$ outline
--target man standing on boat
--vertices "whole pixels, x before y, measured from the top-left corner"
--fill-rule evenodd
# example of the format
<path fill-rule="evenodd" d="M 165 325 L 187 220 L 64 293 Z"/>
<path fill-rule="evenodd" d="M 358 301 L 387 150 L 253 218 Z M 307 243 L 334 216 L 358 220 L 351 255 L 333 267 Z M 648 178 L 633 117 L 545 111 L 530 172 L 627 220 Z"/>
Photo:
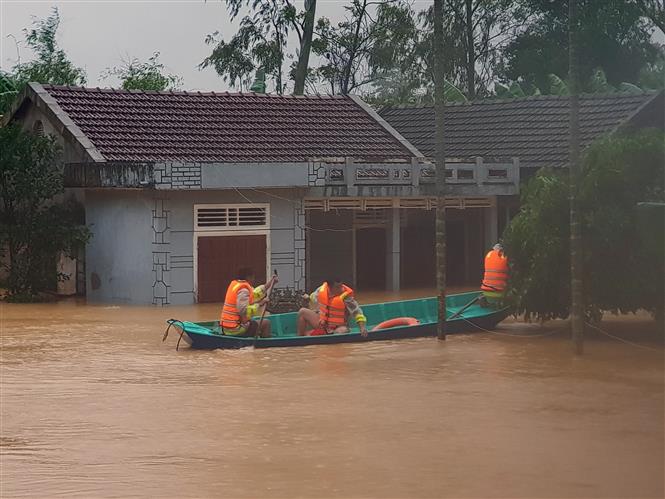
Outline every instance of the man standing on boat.
<path fill-rule="evenodd" d="M 352 316 L 358 325 L 362 336 L 367 336 L 366 319 L 358 303 L 355 299 L 353 289 L 347 286 L 338 278 L 327 280 L 309 296 L 310 304 L 314 307 L 318 306 L 318 312 L 309 308 L 301 308 L 298 313 L 297 322 L 297 331 L 299 336 L 309 335 L 340 334 L 349 333 L 348 320 Z"/>
<path fill-rule="evenodd" d="M 266 338 L 271 337 L 271 325 L 269 320 L 263 319 L 260 323 L 250 318 L 257 315 L 260 307 L 267 304 L 268 299 L 267 294 L 271 287 L 279 281 L 276 274 L 265 284 L 254 288 L 255 276 L 253 269 L 246 267 L 238 271 L 237 278 L 230 283 L 227 289 L 226 295 L 220 318 L 220 324 L 223 334 L 232 336 L 249 337 L 255 336 L 260 326 L 260 336 Z"/>
<path fill-rule="evenodd" d="M 501 244 L 497 243 L 490 252 L 487 253 L 484 264 L 484 276 L 481 287 L 483 294 L 485 303 L 490 303 L 498 301 L 503 297 L 507 286 L 508 274 L 508 260 L 503 252 L 503 248 Z"/>

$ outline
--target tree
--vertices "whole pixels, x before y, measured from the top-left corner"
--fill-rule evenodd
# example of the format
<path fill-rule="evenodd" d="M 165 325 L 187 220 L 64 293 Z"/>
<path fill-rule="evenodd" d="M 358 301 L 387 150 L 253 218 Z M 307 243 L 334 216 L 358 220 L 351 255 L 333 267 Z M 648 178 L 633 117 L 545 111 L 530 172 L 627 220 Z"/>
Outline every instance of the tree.
<path fill-rule="evenodd" d="M 445 326 L 447 317 L 446 308 L 446 243 L 445 220 L 445 147 L 444 119 L 445 103 L 445 92 L 444 88 L 445 74 L 444 63 L 445 61 L 443 27 L 444 0 L 434 0 L 434 35 L 433 54 L 435 62 L 435 120 L 436 170 L 435 177 L 437 200 L 435 228 L 436 232 L 436 255 L 438 307 L 437 335 L 439 339 L 446 339 Z"/>
<path fill-rule="evenodd" d="M 300 50 L 294 78 L 294 95 L 302 95 L 304 92 L 305 84 L 308 73 L 308 67 L 314 28 L 316 5 L 316 0 L 305 0 L 305 8 L 304 19 L 302 27 L 302 32 L 298 29 L 297 32 L 300 38 Z"/>
<path fill-rule="evenodd" d="M 663 0 L 632 0 L 633 3 L 640 9 L 643 15 L 649 19 L 652 24 L 660 29 L 661 32 L 665 33 L 665 5 Z"/>
<path fill-rule="evenodd" d="M 252 75 L 260 68 L 273 80 L 276 91 L 281 95 L 286 89 L 286 79 L 283 64 L 290 55 L 287 50 L 289 34 L 293 30 L 298 35 L 299 43 L 298 63 L 292 69 L 290 75 L 295 81 L 295 94 L 303 93 L 308 74 L 308 65 L 313 33 L 316 8 L 316 0 L 307 0 L 305 12 L 298 12 L 291 0 L 225 0 L 232 20 L 236 18 L 243 6 L 248 6 L 252 12 L 241 20 L 238 32 L 227 42 L 216 32 L 206 37 L 206 43 L 214 46 L 212 53 L 200 64 L 199 68 L 213 67 L 220 76 L 233 87 L 248 88 L 252 80 Z"/>
<path fill-rule="evenodd" d="M 370 64 L 370 60 L 381 24 L 385 19 L 387 10 L 391 7 L 390 2 L 380 3 L 367 0 L 352 0 L 351 4 L 344 7 L 347 13 L 346 18 L 335 26 L 326 18 L 319 19 L 315 30 L 318 38 L 313 43 L 312 48 L 314 53 L 325 60 L 325 64 L 321 65 L 316 71 L 317 76 L 328 84 L 331 94 L 347 94 L 356 89 L 373 82 L 377 77 Z M 376 19 L 370 10 L 376 6 Z"/>
<path fill-rule="evenodd" d="M 80 212 L 72 202 L 58 202 L 53 199 L 63 193 L 62 165 L 60 158 L 60 148 L 53 137 L 44 137 L 24 131 L 16 124 L 0 127 L 0 248 L 6 249 L 7 257 L 3 259 L 8 273 L 7 287 L 11 298 L 17 300 L 31 300 L 40 292 L 50 288 L 58 279 L 66 278 L 56 272 L 56 255 L 61 251 L 73 256 L 77 249 L 86 242 L 90 236 L 88 229 L 82 225 Z"/>
<path fill-rule="evenodd" d="M 7 110 L 9 109 L 19 93 L 19 88 L 20 84 L 16 80 L 15 76 L 0 70 L 0 117 Z"/>
<path fill-rule="evenodd" d="M 118 77 L 121 81 L 122 88 L 126 90 L 152 90 L 157 91 L 176 90 L 182 83 L 182 78 L 178 76 L 170 74 L 164 74 L 164 65 L 158 61 L 159 56 L 159 52 L 155 52 L 147 61 L 142 62 L 135 58 L 128 61 L 123 61 L 122 66 L 107 69 L 104 75 L 105 77 L 114 76 Z"/>
<path fill-rule="evenodd" d="M 60 23 L 60 15 L 56 6 L 54 7 L 50 16 L 45 19 L 35 19 L 31 29 L 23 30 L 26 45 L 31 49 L 34 55 L 34 59 L 28 62 L 23 63 L 19 61 L 9 72 L 0 71 L 0 78 L 2 82 L 2 96 L 0 100 L 0 114 L 6 113 L 28 82 L 47 83 L 54 85 L 85 85 L 86 79 L 85 71 L 72 63 L 62 49 L 58 47 L 56 37 Z"/>
<path fill-rule="evenodd" d="M 568 26 L 569 36 L 569 84 L 570 96 L 569 101 L 570 111 L 569 136 L 570 216 L 571 286 L 572 334 L 577 355 L 583 353 L 584 318 L 583 312 L 584 308 L 582 252 L 582 238 L 581 223 L 578 202 L 579 164 L 580 152 L 579 97 L 579 75 L 578 44 L 579 24 L 577 0 L 568 0 L 569 6 Z"/>
<path fill-rule="evenodd" d="M 86 75 L 83 69 L 75 66 L 68 58 L 63 50 L 58 47 L 56 36 L 60 23 L 60 17 L 57 7 L 54 7 L 50 16 L 44 20 L 35 20 L 32 29 L 24 31 L 27 45 L 36 56 L 35 60 L 25 63 L 19 63 L 14 69 L 19 81 L 24 82 L 32 81 L 60 85 L 83 85 L 86 81 Z"/>
<path fill-rule="evenodd" d="M 55 6 L 50 16 L 44 20 L 34 19 L 32 28 L 24 30 L 26 45 L 34 52 L 35 59 L 25 63 L 18 62 L 9 73 L 2 74 L 3 81 L 11 81 L 18 94 L 28 82 L 34 82 L 58 85 L 84 85 L 86 81 L 86 75 L 83 69 L 75 66 L 68 58 L 64 51 L 58 47 L 56 37 L 60 22 L 59 10 Z M 12 99 L 2 99 L 0 113 L 5 113 L 12 103 Z"/>
<path fill-rule="evenodd" d="M 583 313 L 586 320 L 599 320 L 604 311 L 626 313 L 644 309 L 662 318 L 665 299 L 662 277 L 665 272 L 662 245 L 655 247 L 652 240 L 662 241 L 665 221 L 661 210 L 659 221 L 651 223 L 645 237 L 641 228 L 641 202 L 665 202 L 665 134 L 657 130 L 646 130 L 629 135 L 604 138 L 585 150 L 577 192 L 581 229 L 585 236 L 581 253 L 582 257 L 584 296 Z M 568 172 L 543 169 L 530 180 L 522 190 L 522 207 L 502 236 L 511 263 L 509 296 L 514 304 L 516 313 L 524 313 L 527 319 L 545 320 L 570 317 L 571 311 L 571 272 L 569 192 L 570 181 Z"/>
<path fill-rule="evenodd" d="M 264 70 L 266 75 L 273 79 L 277 93 L 282 94 L 285 89 L 283 66 L 289 30 L 296 15 L 294 7 L 286 0 L 256 0 L 251 3 L 253 15 L 247 15 L 241 20 L 238 32 L 227 42 L 216 32 L 206 37 L 206 43 L 214 46 L 212 53 L 200 64 L 199 68 L 213 67 L 220 76 L 233 87 L 248 88 L 251 83 L 252 75 L 258 68 Z M 226 0 L 233 20 L 237 15 L 245 0 Z"/>
<path fill-rule="evenodd" d="M 635 1 L 607 0 L 600 2 L 593 0 L 579 0 L 579 76 L 584 85 L 579 90 L 588 91 L 587 84 L 594 70 L 601 68 L 607 76 L 608 83 L 617 87 L 621 82 L 638 83 L 640 70 L 646 65 L 653 62 L 663 50 L 651 41 L 652 26 Z M 568 19 L 567 2 L 546 0 L 522 0 L 520 8 L 514 14 L 524 19 L 525 27 L 506 47 L 505 58 L 497 68 L 501 82 L 519 81 L 545 90 L 549 85 L 548 80 L 550 73 L 568 79 Z"/>
<path fill-rule="evenodd" d="M 523 20 L 516 16 L 517 3 L 511 0 L 448 0 L 445 18 L 449 37 L 450 51 L 454 57 L 455 75 L 452 79 L 454 83 L 466 88 L 466 97 L 473 101 L 478 93 L 482 94 L 486 93 L 489 85 L 494 78 L 496 69 L 505 46 L 512 41 L 523 24 Z"/>

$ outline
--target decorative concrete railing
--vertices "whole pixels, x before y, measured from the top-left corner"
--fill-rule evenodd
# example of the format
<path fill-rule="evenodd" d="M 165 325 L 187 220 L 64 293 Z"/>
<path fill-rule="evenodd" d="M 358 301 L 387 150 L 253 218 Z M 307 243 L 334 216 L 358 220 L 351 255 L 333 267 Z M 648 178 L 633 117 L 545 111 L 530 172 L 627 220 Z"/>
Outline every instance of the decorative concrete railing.
<path fill-rule="evenodd" d="M 316 161 L 297 163 L 191 163 L 170 162 L 148 163 L 116 163 L 112 162 L 67 164 L 65 168 L 65 186 L 70 187 L 159 189 L 160 190 L 254 188 L 308 188 L 311 196 L 349 196 L 394 197 L 428 196 L 433 194 L 435 179 L 435 168 L 433 163 L 415 159 L 410 163 L 356 163 L 350 157 L 345 161 L 340 160 L 330 162 Z M 476 161 L 450 161 L 446 163 L 446 181 L 450 195 L 511 195 L 519 193 L 519 163 L 516 158 L 511 162 L 485 162 L 479 157 Z"/>
<path fill-rule="evenodd" d="M 348 161 L 344 164 L 326 164 L 325 185 L 351 187 L 369 185 L 389 185 L 416 186 L 435 182 L 435 168 L 433 164 L 416 162 L 410 164 L 370 163 L 355 163 Z M 447 162 L 445 171 L 447 184 L 484 185 L 510 185 L 517 186 L 519 182 L 519 161 L 515 158 L 512 162 L 492 163 L 484 163 L 482 158 L 477 158 L 475 162 Z"/>

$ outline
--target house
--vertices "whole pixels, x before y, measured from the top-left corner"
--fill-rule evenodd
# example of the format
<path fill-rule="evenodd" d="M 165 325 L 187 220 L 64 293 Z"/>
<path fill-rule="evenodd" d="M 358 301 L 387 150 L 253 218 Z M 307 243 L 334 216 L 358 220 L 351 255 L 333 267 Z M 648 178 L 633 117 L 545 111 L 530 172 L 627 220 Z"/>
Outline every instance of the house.
<path fill-rule="evenodd" d="M 305 291 L 318 284 L 326 275 L 338 275 L 361 289 L 399 289 L 405 286 L 429 286 L 434 280 L 433 226 L 435 201 L 432 163 L 403 136 L 356 96 L 282 96 L 254 94 L 131 91 L 42 85 L 30 83 L 5 118 L 37 132 L 54 135 L 63 147 L 66 185 L 85 207 L 86 223 L 94 234 L 78 264 L 84 277 L 78 288 L 92 301 L 133 303 L 178 304 L 222 301 L 226 286 L 239 266 L 252 265 L 263 279 L 273 268 L 279 271 L 281 285 Z M 479 157 L 447 161 L 450 280 L 455 283 L 479 281 L 483 252 L 498 237 L 497 208 L 502 197 L 517 195 L 519 187 L 518 159 L 512 157 L 490 162 Z"/>
<path fill-rule="evenodd" d="M 502 100 L 481 100 L 468 103 L 457 103 L 446 105 L 445 112 L 446 153 L 448 157 L 482 157 L 486 161 L 498 161 L 510 157 L 519 157 L 520 179 L 527 179 L 542 167 L 560 168 L 567 165 L 568 153 L 569 100 L 567 96 L 535 96 L 531 97 Z M 654 127 L 664 129 L 665 104 L 662 91 L 633 94 L 593 94 L 580 96 L 580 115 L 581 147 L 584 148 L 600 137 L 625 130 Z M 433 158 L 435 153 L 434 135 L 435 131 L 434 110 L 432 105 L 416 106 L 402 105 L 382 109 L 379 113 L 388 123 L 428 158 Z M 519 208 L 519 196 L 502 196 L 498 198 L 498 229 L 500 233 Z"/>

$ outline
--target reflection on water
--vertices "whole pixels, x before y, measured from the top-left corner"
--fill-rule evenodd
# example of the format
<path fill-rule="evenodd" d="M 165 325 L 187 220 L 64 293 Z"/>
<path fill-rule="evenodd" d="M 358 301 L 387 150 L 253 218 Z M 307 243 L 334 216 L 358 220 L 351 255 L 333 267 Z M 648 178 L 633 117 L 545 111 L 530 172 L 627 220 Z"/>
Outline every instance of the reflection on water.
<path fill-rule="evenodd" d="M 174 308 L 96 306 L 73 303 L 39 305 L 1 305 L 1 383 L 0 496 L 159 497 L 371 496 L 376 497 L 663 497 L 663 352 L 652 323 L 644 318 L 618 320 L 604 325 L 608 330 L 660 351 L 634 348 L 597 335 L 590 340 L 585 358 L 575 358 L 563 324 L 544 327 L 507 321 L 499 331 L 519 337 L 492 334 L 456 335 L 443 342 L 428 338 L 399 341 L 268 350 L 212 351 L 174 350 L 175 336 L 161 344 L 165 318 L 205 320 L 218 316 L 217 305 Z"/>

